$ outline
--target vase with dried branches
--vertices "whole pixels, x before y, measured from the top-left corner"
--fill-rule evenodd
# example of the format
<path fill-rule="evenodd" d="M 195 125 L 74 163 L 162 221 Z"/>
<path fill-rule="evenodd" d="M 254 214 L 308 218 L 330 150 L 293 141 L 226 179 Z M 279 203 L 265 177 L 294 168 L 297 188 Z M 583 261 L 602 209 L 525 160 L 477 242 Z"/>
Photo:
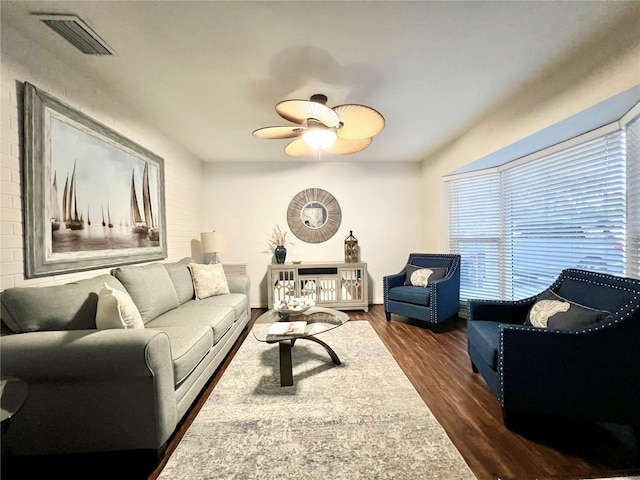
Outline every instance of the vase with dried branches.
<path fill-rule="evenodd" d="M 286 257 L 287 250 L 285 246 L 287 242 L 287 231 L 282 231 L 277 224 L 273 232 L 270 241 L 270 245 L 274 253 L 275 258 L 277 264 L 284 264 Z"/>

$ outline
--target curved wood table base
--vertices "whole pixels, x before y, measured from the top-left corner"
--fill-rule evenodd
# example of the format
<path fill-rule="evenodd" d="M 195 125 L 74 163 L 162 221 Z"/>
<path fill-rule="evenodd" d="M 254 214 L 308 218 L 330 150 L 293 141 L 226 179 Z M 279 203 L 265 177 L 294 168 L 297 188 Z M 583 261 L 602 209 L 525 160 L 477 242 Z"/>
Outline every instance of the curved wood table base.
<path fill-rule="evenodd" d="M 309 336 L 305 336 L 287 340 L 279 341 L 280 367 L 281 386 L 292 386 L 293 384 L 292 359 L 291 350 L 297 340 L 310 340 L 323 346 L 335 364 L 341 365 L 341 361 L 333 349 L 327 344 L 318 338 Z"/>

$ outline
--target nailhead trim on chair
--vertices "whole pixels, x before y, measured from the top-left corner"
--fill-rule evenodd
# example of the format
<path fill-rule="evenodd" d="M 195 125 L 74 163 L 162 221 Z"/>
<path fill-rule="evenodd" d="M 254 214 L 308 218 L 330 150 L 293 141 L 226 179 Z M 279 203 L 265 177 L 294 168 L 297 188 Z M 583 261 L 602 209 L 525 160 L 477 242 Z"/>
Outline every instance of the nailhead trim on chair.
<path fill-rule="evenodd" d="M 384 307 L 385 313 L 388 312 L 388 296 L 389 292 L 388 283 L 383 281 L 383 291 Z"/>
<path fill-rule="evenodd" d="M 500 379 L 499 385 L 500 385 L 499 399 L 503 408 L 504 406 L 504 393 L 503 389 L 504 379 L 503 351 L 504 339 L 504 330 L 509 329 L 515 330 L 538 331 L 544 334 L 559 333 L 573 335 L 581 334 L 598 331 L 611 326 L 634 314 L 639 308 L 640 287 L 636 288 L 624 287 L 603 282 L 599 282 L 579 276 L 574 276 L 571 274 L 579 274 L 588 273 L 589 275 L 613 281 L 627 283 L 638 287 L 640 282 L 633 279 L 619 277 L 611 275 L 575 269 L 568 269 L 563 271 L 549 289 L 556 292 L 564 279 L 569 279 L 599 286 L 621 290 L 635 293 L 632 302 L 626 304 L 617 311 L 610 315 L 611 320 L 605 324 L 594 327 L 588 327 L 582 330 L 576 331 L 572 331 L 541 329 L 526 325 L 511 325 L 505 324 L 500 330 L 500 339 L 498 365 L 498 371 Z M 499 301 L 499 303 L 512 303 L 521 304 L 539 295 L 527 299 L 515 302 L 503 301 Z M 624 311 L 633 304 L 634 306 L 625 312 Z"/>
<path fill-rule="evenodd" d="M 450 278 L 453 274 L 459 267 L 459 261 L 460 257 L 456 254 L 452 255 L 438 254 L 431 254 L 430 257 L 435 257 L 451 259 L 453 256 L 453 261 L 447 275 L 442 280 L 446 280 Z M 432 307 L 430 311 L 431 322 L 437 324 L 436 316 L 438 304 L 437 297 L 437 288 L 438 284 L 434 283 L 432 286 L 432 293 L 431 298 L 433 303 Z"/>

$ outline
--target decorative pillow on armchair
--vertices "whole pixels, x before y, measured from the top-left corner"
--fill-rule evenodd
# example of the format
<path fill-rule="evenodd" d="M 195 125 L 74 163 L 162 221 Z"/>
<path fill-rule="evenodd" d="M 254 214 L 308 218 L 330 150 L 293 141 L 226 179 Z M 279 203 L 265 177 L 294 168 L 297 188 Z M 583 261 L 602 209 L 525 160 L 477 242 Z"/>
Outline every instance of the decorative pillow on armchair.
<path fill-rule="evenodd" d="M 447 268 L 428 268 L 409 264 L 406 267 L 406 279 L 404 285 L 413 286 L 418 286 L 427 287 L 434 281 L 445 277 L 447 272 Z"/>
<path fill-rule="evenodd" d="M 561 297 L 550 290 L 545 290 L 530 309 L 525 325 L 558 330 L 572 331 L 579 330 L 591 324 L 602 320 L 611 313 L 610 312 L 598 310 L 575 303 Z"/>
<path fill-rule="evenodd" d="M 223 268 L 222 264 L 202 264 L 190 263 L 188 266 L 192 275 L 195 291 L 196 300 L 203 299 L 212 296 L 221 295 L 230 293 L 227 280 Z"/>

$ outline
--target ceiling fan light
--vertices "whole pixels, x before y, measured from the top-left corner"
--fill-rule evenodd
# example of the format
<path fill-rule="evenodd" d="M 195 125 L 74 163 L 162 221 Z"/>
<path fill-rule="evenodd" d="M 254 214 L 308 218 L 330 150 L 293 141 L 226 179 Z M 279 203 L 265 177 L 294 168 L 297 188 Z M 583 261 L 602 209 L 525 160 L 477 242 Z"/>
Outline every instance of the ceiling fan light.
<path fill-rule="evenodd" d="M 328 147 L 332 145 L 336 139 L 336 134 L 335 130 L 331 129 L 323 128 L 311 128 L 306 131 L 303 135 L 303 139 L 308 146 L 315 149 L 319 149 Z"/>

